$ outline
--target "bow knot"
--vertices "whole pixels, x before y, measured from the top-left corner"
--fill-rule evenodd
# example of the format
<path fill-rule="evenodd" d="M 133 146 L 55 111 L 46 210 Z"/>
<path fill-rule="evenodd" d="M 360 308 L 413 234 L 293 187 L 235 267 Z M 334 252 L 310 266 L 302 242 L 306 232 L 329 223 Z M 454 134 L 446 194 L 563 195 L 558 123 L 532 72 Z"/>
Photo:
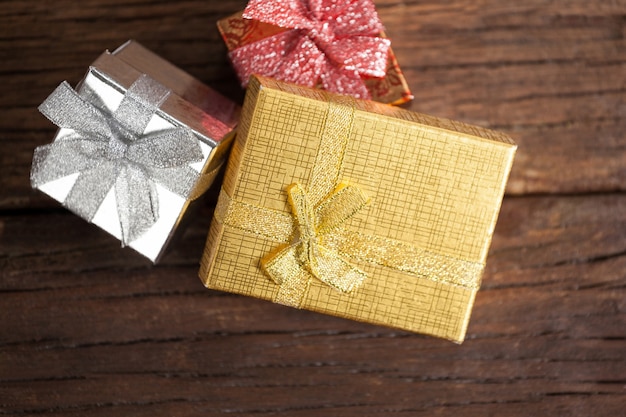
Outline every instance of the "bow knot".
<path fill-rule="evenodd" d="M 335 34 L 329 22 L 323 22 L 315 21 L 311 28 L 307 29 L 307 34 L 315 43 L 322 51 L 326 51 L 335 40 Z"/>
<path fill-rule="evenodd" d="M 358 187 L 343 184 L 314 207 L 303 187 L 298 182 L 287 187 L 288 199 L 297 228 L 290 243 L 282 246 L 261 261 L 263 267 L 272 280 L 281 286 L 276 301 L 283 304 L 299 307 L 312 279 L 315 278 L 343 293 L 349 293 L 360 286 L 366 277 L 365 273 L 348 262 L 337 252 L 324 245 L 324 237 L 334 231 L 363 208 L 368 201 Z"/>
<path fill-rule="evenodd" d="M 107 157 L 112 160 L 118 160 L 123 159 L 126 157 L 129 146 L 133 138 L 124 131 L 121 126 L 117 126 L 112 124 L 111 129 L 111 135 L 108 142 L 107 151 Z"/>

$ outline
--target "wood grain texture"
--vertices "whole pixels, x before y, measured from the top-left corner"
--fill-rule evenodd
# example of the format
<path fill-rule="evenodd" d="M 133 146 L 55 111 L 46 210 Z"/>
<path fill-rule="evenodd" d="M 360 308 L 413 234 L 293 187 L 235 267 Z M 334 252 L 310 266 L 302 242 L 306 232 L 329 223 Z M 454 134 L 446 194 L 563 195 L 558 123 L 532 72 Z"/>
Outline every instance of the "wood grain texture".
<path fill-rule="evenodd" d="M 133 38 L 240 103 L 244 96 L 228 63 L 214 22 L 244 7 L 246 1 L 58 0 L 54 2 L 8 0 L 0 3 L 0 312 L 0 415 L 161 416 L 276 415 L 311 416 L 416 415 L 433 416 L 616 416 L 624 413 L 626 391 L 626 1 L 524 0 L 375 1 L 416 100 L 407 108 L 502 130 L 513 136 L 520 146 L 466 340 L 462 345 L 204 289 L 196 274 L 215 199 L 214 189 L 197 221 L 191 225 L 157 268 L 103 232 L 72 215 L 44 195 L 31 190 L 28 179 L 33 149 L 50 141 L 55 130 L 35 108 L 64 79 L 75 85 L 98 54 Z"/>

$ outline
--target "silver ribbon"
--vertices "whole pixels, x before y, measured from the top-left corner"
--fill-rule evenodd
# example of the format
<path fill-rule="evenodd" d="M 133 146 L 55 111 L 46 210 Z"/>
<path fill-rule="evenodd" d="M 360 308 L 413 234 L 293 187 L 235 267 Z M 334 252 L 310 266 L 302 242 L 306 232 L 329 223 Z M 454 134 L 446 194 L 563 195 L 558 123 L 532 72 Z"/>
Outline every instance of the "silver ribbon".
<path fill-rule="evenodd" d="M 190 196 L 200 175 L 188 164 L 201 161 L 203 156 L 198 140 L 189 128 L 179 126 L 151 133 L 143 134 L 153 116 L 170 93 L 168 89 L 144 74 L 132 84 L 125 94 L 118 108 L 112 114 L 104 105 L 98 94 L 86 85 L 77 94 L 67 82 L 63 82 L 39 107 L 40 112 L 61 128 L 73 129 L 73 133 L 59 138 L 53 143 L 36 148 L 31 173 L 31 185 L 37 187 L 72 174 L 80 173 L 63 205 L 88 221 L 92 220 L 109 191 L 114 188 L 123 246 L 133 241 L 154 225 L 158 219 L 159 207 L 157 183 L 183 198 Z"/>

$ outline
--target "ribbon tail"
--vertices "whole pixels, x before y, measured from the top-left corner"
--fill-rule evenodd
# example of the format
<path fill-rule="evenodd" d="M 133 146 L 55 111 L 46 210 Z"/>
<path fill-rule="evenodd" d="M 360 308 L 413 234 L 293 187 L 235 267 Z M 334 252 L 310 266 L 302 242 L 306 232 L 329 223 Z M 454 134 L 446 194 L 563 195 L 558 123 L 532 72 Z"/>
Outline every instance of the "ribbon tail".
<path fill-rule="evenodd" d="M 81 172 L 66 199 L 63 203 L 66 207 L 81 217 L 91 222 L 103 201 L 115 182 L 117 171 L 115 164 L 107 161 L 103 161 L 98 165 L 90 169 Z"/>
<path fill-rule="evenodd" d="M 279 290 L 273 301 L 276 303 L 297 308 L 300 308 L 305 297 L 308 292 L 312 278 L 310 272 L 303 268 L 299 260 L 297 245 L 292 245 L 280 248 L 277 253 L 273 253 L 269 255 L 261 260 L 261 265 L 265 272 L 275 283 L 279 285 Z"/>
<path fill-rule="evenodd" d="M 316 255 L 310 261 L 310 268 L 313 275 L 321 281 L 343 293 L 349 293 L 362 285 L 367 276 L 364 272 L 347 262 L 337 252 L 320 245 L 316 247 Z"/>
<path fill-rule="evenodd" d="M 126 166 L 121 169 L 117 177 L 115 184 L 115 194 L 119 219 L 122 233 L 122 244 L 126 245 L 139 237 L 151 227 L 158 219 L 159 213 L 157 189 L 153 181 L 142 171 L 134 168 Z"/>

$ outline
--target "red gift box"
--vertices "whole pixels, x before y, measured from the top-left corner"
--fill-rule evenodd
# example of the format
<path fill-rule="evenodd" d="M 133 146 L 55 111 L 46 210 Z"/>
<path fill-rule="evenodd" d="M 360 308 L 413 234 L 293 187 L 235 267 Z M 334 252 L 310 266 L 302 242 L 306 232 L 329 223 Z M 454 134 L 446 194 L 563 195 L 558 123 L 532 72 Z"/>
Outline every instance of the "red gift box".
<path fill-rule="evenodd" d="M 382 29 L 372 3 L 368 1 L 356 2 L 360 7 L 358 16 L 366 23 L 357 26 L 354 33 L 348 33 L 346 28 L 339 28 L 338 22 L 343 22 L 358 14 L 333 15 L 322 16 L 304 8 L 299 0 L 281 1 L 276 0 L 268 2 L 251 1 L 245 12 L 233 15 L 218 22 L 218 27 L 229 51 L 229 56 L 244 87 L 251 72 L 303 85 L 314 86 L 336 92 L 389 104 L 399 105 L 413 98 L 393 52 L 388 46 L 384 33 L 380 31 L 377 36 L 363 35 L 365 25 L 369 31 L 378 28 Z M 251 20 L 242 16 L 254 16 Z M 285 13 L 276 13 L 277 9 Z"/>

